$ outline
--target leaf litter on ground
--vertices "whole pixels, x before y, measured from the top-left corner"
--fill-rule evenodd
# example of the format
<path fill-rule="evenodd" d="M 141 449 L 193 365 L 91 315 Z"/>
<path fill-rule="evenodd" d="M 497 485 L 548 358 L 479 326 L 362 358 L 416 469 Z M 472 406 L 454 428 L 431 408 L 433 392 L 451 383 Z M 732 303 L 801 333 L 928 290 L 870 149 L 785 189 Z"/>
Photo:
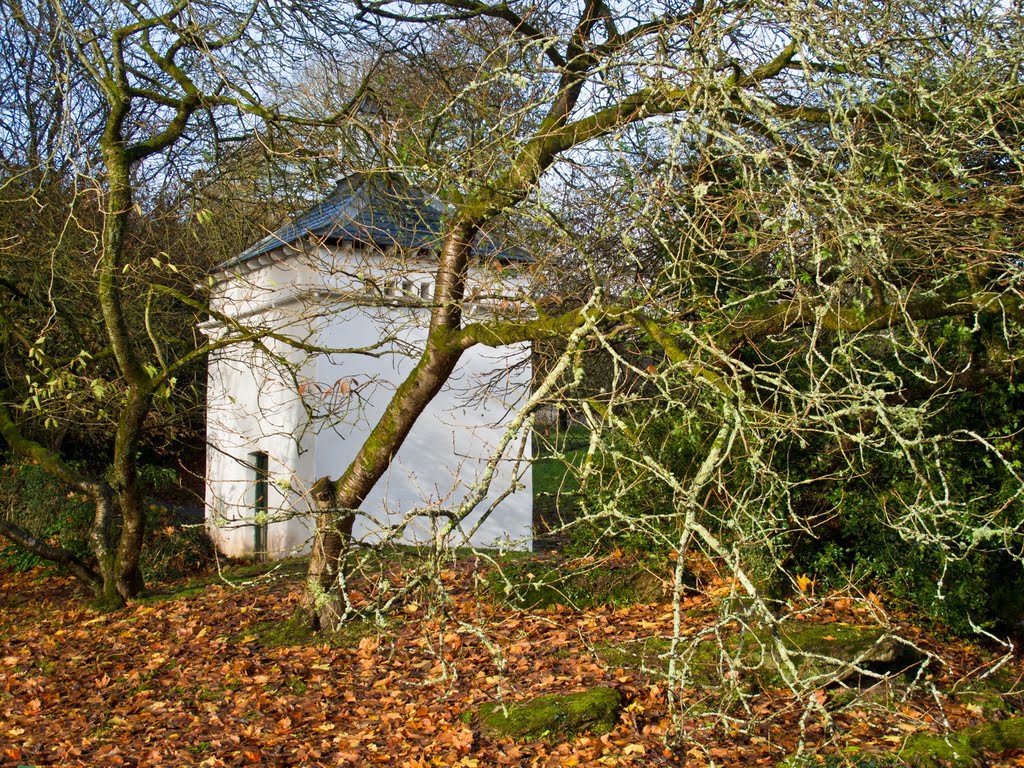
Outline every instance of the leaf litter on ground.
<path fill-rule="evenodd" d="M 746 690 L 724 718 L 720 690 L 696 685 L 683 690 L 672 712 L 665 681 L 654 669 L 628 664 L 601 650 L 671 636 L 674 614 L 669 603 L 572 610 L 563 606 L 531 611 L 513 609 L 480 592 L 476 560 L 468 559 L 444 572 L 445 599 L 416 598 L 379 627 L 365 622 L 333 638 L 306 636 L 288 643 L 267 629 L 283 626 L 295 612 L 301 596 L 301 576 L 259 581 L 237 589 L 221 582 L 106 614 L 92 612 L 75 581 L 54 575 L 0 573 L 0 761 L 18 765 L 203 766 L 526 766 L 773 765 L 797 750 L 838 755 L 851 748 L 891 754 L 910 732 L 965 728 L 993 715 L 955 694 L 957 682 L 984 672 L 988 661 L 985 645 L 930 638 L 910 625 L 901 628 L 946 662 L 928 683 L 905 691 L 887 688 L 855 700 L 841 689 L 820 689 L 801 700 L 785 689 Z M 472 717 L 481 703 L 584 690 L 600 686 L 618 687 L 628 704 L 611 733 L 521 742 L 486 739 L 475 730 Z M 698 633 L 717 616 L 712 589 L 685 598 L 683 617 L 688 633 Z M 838 598 L 807 614 L 806 619 L 826 623 L 871 623 L 854 601 Z M 1020 663 L 1004 664 L 1003 677 L 1021 679 Z M 1019 764 L 1015 755 L 1005 755 L 1005 765 Z"/>

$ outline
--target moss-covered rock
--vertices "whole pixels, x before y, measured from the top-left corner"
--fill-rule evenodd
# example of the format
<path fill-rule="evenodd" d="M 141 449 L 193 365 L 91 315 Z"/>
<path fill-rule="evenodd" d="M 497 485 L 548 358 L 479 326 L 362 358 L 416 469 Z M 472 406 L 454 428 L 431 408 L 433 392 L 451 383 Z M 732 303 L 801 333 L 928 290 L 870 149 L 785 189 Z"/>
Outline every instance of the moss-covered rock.
<path fill-rule="evenodd" d="M 255 642 L 265 649 L 304 646 L 314 644 L 328 644 L 334 647 L 355 647 L 361 639 L 373 633 L 375 629 L 370 623 L 363 621 L 352 621 L 342 625 L 330 632 L 324 631 L 317 632 L 297 613 L 288 620 L 270 620 L 258 622 L 250 625 L 232 639 L 233 643 Z"/>
<path fill-rule="evenodd" d="M 741 672 L 746 680 L 763 688 L 782 687 L 789 676 L 779 672 L 784 660 L 776 639 L 781 640 L 800 680 L 805 684 L 819 687 L 835 681 L 848 681 L 867 670 L 875 674 L 900 672 L 920 662 L 922 657 L 917 651 L 878 627 L 868 628 L 836 623 L 824 625 L 798 621 L 788 621 L 774 628 L 760 627 L 725 636 L 723 644 L 715 636 L 682 642 L 679 647 L 679 657 L 686 667 L 689 680 L 695 685 L 702 687 L 718 685 L 725 673 Z M 658 671 L 667 674 L 672 642 L 664 638 L 647 638 L 630 643 L 599 647 L 598 652 L 608 665 Z"/>
<path fill-rule="evenodd" d="M 572 735 L 584 731 L 600 734 L 610 731 L 616 724 L 623 704 L 621 694 L 613 688 L 601 687 L 589 691 L 560 695 L 546 695 L 526 701 L 507 704 L 504 709 L 500 703 L 490 703 L 482 705 L 479 710 L 479 729 L 482 734 L 491 738 L 539 739 L 552 735 Z"/>
<path fill-rule="evenodd" d="M 964 687 L 958 689 L 955 693 L 957 703 L 973 708 L 986 719 L 994 720 L 1017 714 L 1024 704 L 1024 691 L 1019 684 L 1017 674 L 1009 664 L 1000 668 L 990 671 L 979 678 L 967 681 Z"/>
<path fill-rule="evenodd" d="M 956 694 L 956 701 L 962 705 L 973 708 L 983 717 L 1003 716 L 1014 711 L 1013 704 L 1007 700 L 1003 692 L 996 690 L 989 690 L 980 688 L 965 691 L 961 691 Z"/>
<path fill-rule="evenodd" d="M 900 757 L 905 764 L 921 768 L 932 766 L 948 765 L 954 768 L 967 768 L 974 765 L 979 757 L 977 751 L 955 734 L 943 736 L 928 734 L 913 734 L 906 741 L 900 753 Z"/>
<path fill-rule="evenodd" d="M 648 637 L 616 642 L 597 641 L 594 646 L 595 653 L 607 667 L 631 669 L 647 673 L 666 675 L 668 670 L 668 657 L 671 647 L 671 640 L 660 637 Z"/>
<path fill-rule="evenodd" d="M 823 625 L 806 622 L 787 622 L 778 627 L 778 637 L 782 640 L 787 653 L 801 680 L 821 685 L 834 681 L 844 681 L 860 676 L 862 672 L 883 673 L 899 673 L 919 664 L 923 658 L 917 650 L 880 627 L 860 627 L 836 623 Z M 774 639 L 769 629 L 756 633 L 758 643 L 768 651 L 772 661 L 764 667 L 779 677 L 784 662 L 777 643 L 770 642 Z"/>
<path fill-rule="evenodd" d="M 947 735 L 913 734 L 906 739 L 899 755 L 902 760 L 916 768 L 929 768 L 933 766 L 948 765 L 958 768 L 967 768 L 981 763 L 985 752 L 1000 753 L 1011 750 L 1024 749 L 1024 718 L 1012 718 L 1002 721 L 989 723 Z"/>

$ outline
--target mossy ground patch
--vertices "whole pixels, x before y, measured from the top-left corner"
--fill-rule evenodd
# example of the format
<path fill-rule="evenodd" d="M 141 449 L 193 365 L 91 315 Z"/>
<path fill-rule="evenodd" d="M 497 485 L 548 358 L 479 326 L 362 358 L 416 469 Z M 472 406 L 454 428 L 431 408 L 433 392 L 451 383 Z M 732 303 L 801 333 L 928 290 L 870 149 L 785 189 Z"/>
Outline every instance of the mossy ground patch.
<path fill-rule="evenodd" d="M 489 703 L 481 706 L 479 712 L 479 727 L 482 734 L 491 738 L 511 737 L 517 739 L 537 739 L 549 736 L 571 736 L 586 730 L 599 735 L 610 731 L 617 723 L 622 704 L 622 695 L 614 688 L 601 687 L 586 691 L 561 695 L 555 694 L 542 696 L 526 701 L 506 704 L 505 708 L 499 703 Z"/>

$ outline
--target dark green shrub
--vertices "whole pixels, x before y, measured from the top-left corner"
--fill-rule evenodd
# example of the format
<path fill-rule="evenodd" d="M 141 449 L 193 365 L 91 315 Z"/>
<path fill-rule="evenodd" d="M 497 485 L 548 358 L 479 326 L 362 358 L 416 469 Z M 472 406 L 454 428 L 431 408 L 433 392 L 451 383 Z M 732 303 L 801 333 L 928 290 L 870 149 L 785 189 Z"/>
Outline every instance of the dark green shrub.
<path fill-rule="evenodd" d="M 672 487 L 635 458 L 644 454 L 652 456 L 682 480 L 695 471 L 695 464 L 707 439 L 707 431 L 700 428 L 680 405 L 655 412 L 639 412 L 628 420 L 628 429 L 609 431 L 602 435 L 601 450 L 580 485 L 582 519 L 573 529 L 570 548 L 572 554 L 606 553 L 617 549 L 629 553 L 664 556 L 671 550 L 679 525 Z"/>
<path fill-rule="evenodd" d="M 1024 567 L 1018 557 L 1024 542 L 1018 532 L 1024 517 L 1019 485 L 1009 469 L 977 440 L 941 440 L 931 460 L 942 465 L 948 501 L 944 509 L 930 515 L 912 514 L 904 502 L 920 492 L 920 481 L 905 462 L 889 454 L 864 452 L 854 477 L 796 498 L 796 505 L 810 508 L 823 503 L 833 512 L 828 523 L 814 527 L 814 533 L 789 534 L 785 561 L 790 572 L 813 575 L 821 588 L 842 587 L 852 581 L 868 588 L 884 588 L 891 596 L 960 633 L 971 633 L 973 624 L 1002 631 L 1016 630 L 1024 615 Z M 956 434 L 957 429 L 987 436 L 1012 464 L 1021 461 L 1018 440 L 998 437 L 1017 433 L 1020 398 L 1012 389 L 993 388 L 984 393 L 955 395 L 927 426 L 933 434 Z M 798 474 L 802 469 L 795 465 L 790 471 Z"/>
<path fill-rule="evenodd" d="M 960 633 L 972 633 L 972 624 L 999 631 L 1018 631 L 1024 623 L 1024 569 L 1018 557 L 1024 546 L 1024 509 L 1016 476 L 1024 458 L 1018 437 L 1021 398 L 1013 388 L 953 396 L 923 424 L 926 434 L 945 436 L 977 434 L 999 448 L 1009 467 L 978 439 L 937 439 L 934 449 L 917 457 L 918 463 L 937 462 L 943 469 L 944 504 L 907 504 L 923 493 L 922 479 L 895 446 L 851 448 L 829 434 L 773 435 L 771 466 L 755 477 L 739 447 L 701 498 L 700 521 L 728 547 L 736 546 L 747 574 L 769 599 L 787 598 L 799 573 L 815 579 L 819 591 L 857 585 L 865 591 L 881 592 Z M 581 521 L 576 528 L 571 549 L 577 555 L 615 550 L 664 555 L 673 550 L 680 522 L 676 490 L 645 463 L 643 456 L 653 457 L 675 477 L 677 487 L 687 487 L 705 456 L 716 424 L 704 424 L 680 405 L 655 411 L 640 410 L 623 418 L 627 427 L 602 435 L 602 449 L 581 485 Z M 763 486 L 753 489 L 758 502 L 737 511 L 728 498 L 774 476 L 785 496 Z"/>
<path fill-rule="evenodd" d="M 80 494 L 68 491 L 66 487 L 38 467 L 30 464 L 14 463 L 0 467 L 0 513 L 37 537 L 68 550 L 89 563 L 92 559 L 89 537 L 95 510 L 94 504 Z M 189 524 L 183 523 L 168 506 L 150 505 L 147 510 L 146 537 L 142 554 L 142 570 L 146 580 L 165 581 L 205 571 L 213 560 L 214 548 L 201 519 Z M 26 550 L 0 539 L 0 566 L 18 570 L 26 570 L 46 562 Z M 177 485 L 174 470 L 157 467 L 143 467 L 142 474 L 147 487 L 157 490 Z"/>
<path fill-rule="evenodd" d="M 139 480 L 147 494 L 160 494 L 177 489 L 178 473 L 174 468 L 150 464 L 144 464 L 138 469 Z"/>
<path fill-rule="evenodd" d="M 13 463 L 0 467 L 0 514 L 35 535 L 86 559 L 90 557 L 89 530 L 93 520 L 94 505 L 82 495 L 72 492 L 36 465 Z M 10 568 L 26 570 L 44 562 L 30 553 L 0 538 L 0 564 Z"/>
<path fill-rule="evenodd" d="M 965 534 L 970 520 L 950 521 L 938 526 L 932 539 L 913 536 L 886 517 L 887 496 L 851 482 L 837 498 L 835 523 L 816 531 L 817 536 L 791 535 L 787 566 L 791 573 L 808 573 L 823 588 L 841 588 L 852 581 L 868 588 L 881 588 L 901 602 L 963 634 L 972 632 L 971 624 L 1007 631 L 1024 618 L 1024 566 L 1004 547 L 972 542 Z M 990 497 L 975 496 L 974 503 L 995 503 Z M 893 481 L 890 490 L 901 485 Z"/>
<path fill-rule="evenodd" d="M 170 581 L 206 572 L 214 560 L 215 548 L 202 520 L 186 523 L 168 507 L 160 505 L 151 505 L 147 510 L 147 533 L 140 564 L 146 581 Z"/>

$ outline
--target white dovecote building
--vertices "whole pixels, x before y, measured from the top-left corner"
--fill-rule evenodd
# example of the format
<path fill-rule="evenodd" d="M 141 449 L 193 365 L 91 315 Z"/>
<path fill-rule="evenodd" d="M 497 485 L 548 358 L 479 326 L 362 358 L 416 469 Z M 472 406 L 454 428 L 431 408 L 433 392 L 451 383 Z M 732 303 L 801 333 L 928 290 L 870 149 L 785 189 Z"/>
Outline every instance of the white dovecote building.
<path fill-rule="evenodd" d="M 221 552 L 233 557 L 282 557 L 308 549 L 313 533 L 308 490 L 319 476 L 338 477 L 347 467 L 396 388 L 414 366 L 427 334 L 443 208 L 392 174 L 354 174 L 339 181 L 332 195 L 213 272 L 211 317 L 202 330 L 212 338 L 236 340 L 210 355 L 208 381 L 206 516 L 208 528 Z M 354 530 L 356 540 L 378 542 L 406 522 L 399 540 L 410 544 L 431 542 L 445 517 L 475 487 L 508 422 L 527 397 L 531 376 L 529 344 L 497 349 L 475 347 L 466 352 L 449 382 L 419 419 L 391 465 L 363 505 Z M 444 545 L 530 548 L 532 531 L 531 445 L 528 433 L 510 442 L 484 501 Z M 529 259 L 521 251 L 498 247 L 485 238 L 478 242 L 464 311 L 467 318 L 515 312 Z"/>

